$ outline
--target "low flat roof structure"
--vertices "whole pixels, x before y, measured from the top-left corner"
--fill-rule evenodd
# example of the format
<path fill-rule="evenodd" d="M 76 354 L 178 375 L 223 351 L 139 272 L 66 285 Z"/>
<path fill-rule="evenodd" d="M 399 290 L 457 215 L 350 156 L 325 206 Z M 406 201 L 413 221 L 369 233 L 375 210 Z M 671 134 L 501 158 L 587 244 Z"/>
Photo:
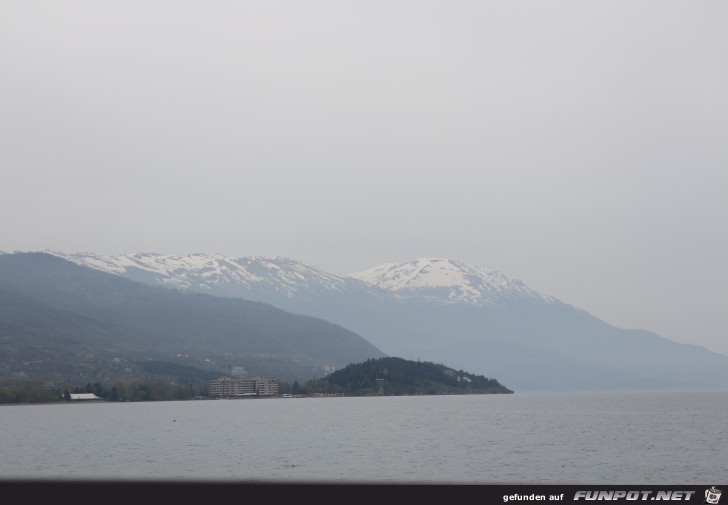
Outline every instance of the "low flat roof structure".
<path fill-rule="evenodd" d="M 101 400 L 103 399 L 99 397 L 94 394 L 90 393 L 76 393 L 78 394 L 71 393 L 70 396 L 72 401 L 86 401 L 97 400 Z"/>

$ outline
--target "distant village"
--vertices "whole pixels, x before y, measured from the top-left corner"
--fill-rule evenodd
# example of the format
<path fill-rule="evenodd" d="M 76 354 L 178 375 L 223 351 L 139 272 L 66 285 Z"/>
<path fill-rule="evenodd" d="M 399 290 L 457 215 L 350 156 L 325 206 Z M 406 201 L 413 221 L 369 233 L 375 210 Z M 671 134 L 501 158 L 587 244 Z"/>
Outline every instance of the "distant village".
<path fill-rule="evenodd" d="M 240 378 L 222 377 L 208 382 L 208 396 L 215 398 L 258 397 L 269 397 L 278 396 L 279 392 L 279 379 L 256 376 L 251 378 Z M 82 402 L 103 401 L 105 399 L 93 393 L 70 393 L 68 400 L 76 402 Z M 291 397 L 294 395 L 284 394 L 283 397 Z"/>
<path fill-rule="evenodd" d="M 279 379 L 262 377 L 242 378 L 221 377 L 208 382 L 208 398 L 224 399 L 239 398 L 276 397 L 290 398 L 307 396 L 318 397 L 327 397 L 344 396 L 343 394 L 335 393 L 289 394 L 279 394 Z M 93 393 L 69 393 L 66 400 L 73 402 L 104 402 L 106 399 Z M 204 396 L 199 396 L 194 399 L 204 399 Z"/>

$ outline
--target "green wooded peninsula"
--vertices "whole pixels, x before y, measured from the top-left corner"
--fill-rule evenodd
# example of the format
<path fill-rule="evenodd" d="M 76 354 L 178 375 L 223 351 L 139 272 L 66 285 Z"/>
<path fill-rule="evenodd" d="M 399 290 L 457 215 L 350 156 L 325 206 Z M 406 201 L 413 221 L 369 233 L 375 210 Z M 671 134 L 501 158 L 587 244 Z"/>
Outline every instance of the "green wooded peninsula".
<path fill-rule="evenodd" d="M 513 391 L 502 385 L 495 379 L 469 373 L 462 370 L 455 370 L 442 364 L 416 361 L 395 357 L 385 357 L 377 359 L 369 359 L 363 363 L 351 364 L 320 379 L 314 379 L 306 383 L 304 387 L 307 394 L 339 394 L 348 396 L 403 395 L 477 394 L 512 394 Z"/>

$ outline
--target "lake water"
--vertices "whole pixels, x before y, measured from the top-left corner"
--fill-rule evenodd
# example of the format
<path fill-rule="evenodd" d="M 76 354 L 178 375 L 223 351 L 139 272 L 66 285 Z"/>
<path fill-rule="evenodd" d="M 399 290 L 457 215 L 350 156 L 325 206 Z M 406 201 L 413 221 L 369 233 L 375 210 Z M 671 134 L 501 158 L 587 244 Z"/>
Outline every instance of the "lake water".
<path fill-rule="evenodd" d="M 0 479 L 92 480 L 97 479 L 306 482 L 329 483 L 606 484 L 701 484 L 725 481 L 728 476 L 728 393 L 675 393 L 503 395 L 223 400 L 171 402 L 36 405 L 0 407 Z"/>

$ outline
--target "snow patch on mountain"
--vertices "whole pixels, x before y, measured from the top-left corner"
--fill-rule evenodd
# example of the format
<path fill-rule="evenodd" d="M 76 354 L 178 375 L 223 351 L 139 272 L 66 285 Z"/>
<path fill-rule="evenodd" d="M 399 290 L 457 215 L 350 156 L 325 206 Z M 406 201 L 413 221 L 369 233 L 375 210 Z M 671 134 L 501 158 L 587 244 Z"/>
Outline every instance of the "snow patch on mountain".
<path fill-rule="evenodd" d="M 399 264 L 390 263 L 346 276 L 333 275 L 307 264 L 283 257 L 270 258 L 255 256 L 237 258 L 214 254 L 190 254 L 182 256 L 144 253 L 104 256 L 87 253 L 64 254 L 56 251 L 45 251 L 74 263 L 148 283 L 226 296 L 240 296 L 269 301 L 271 296 L 281 296 L 291 299 L 302 295 L 313 296 L 349 293 L 366 293 L 380 299 L 415 299 L 435 303 L 457 303 L 483 305 L 512 300 L 527 300 L 550 303 L 557 300 L 538 293 L 517 280 L 511 279 L 499 272 L 471 266 L 461 262 L 443 258 L 422 258 Z"/>
<path fill-rule="evenodd" d="M 348 275 L 386 290 L 392 291 L 405 298 L 410 297 L 424 298 L 433 301 L 475 304 L 491 303 L 500 299 L 519 297 L 536 298 L 546 302 L 554 302 L 554 298 L 542 295 L 529 288 L 519 280 L 511 279 L 499 272 L 469 265 L 454 260 L 438 258 L 419 258 L 409 262 L 396 264 L 390 263 Z"/>
<path fill-rule="evenodd" d="M 45 251 L 51 254 L 84 266 L 127 277 L 133 277 L 141 271 L 154 277 L 156 283 L 196 291 L 214 291 L 226 287 L 243 287 L 253 290 L 260 288 L 287 296 L 292 297 L 301 292 L 328 291 L 340 291 L 351 289 L 371 291 L 373 287 L 361 281 L 332 275 L 312 266 L 287 258 L 279 257 L 271 258 L 251 256 L 239 258 L 225 256 L 217 254 L 192 254 L 180 256 L 144 253 L 104 256 L 87 253 L 64 254 L 56 251 Z"/>

